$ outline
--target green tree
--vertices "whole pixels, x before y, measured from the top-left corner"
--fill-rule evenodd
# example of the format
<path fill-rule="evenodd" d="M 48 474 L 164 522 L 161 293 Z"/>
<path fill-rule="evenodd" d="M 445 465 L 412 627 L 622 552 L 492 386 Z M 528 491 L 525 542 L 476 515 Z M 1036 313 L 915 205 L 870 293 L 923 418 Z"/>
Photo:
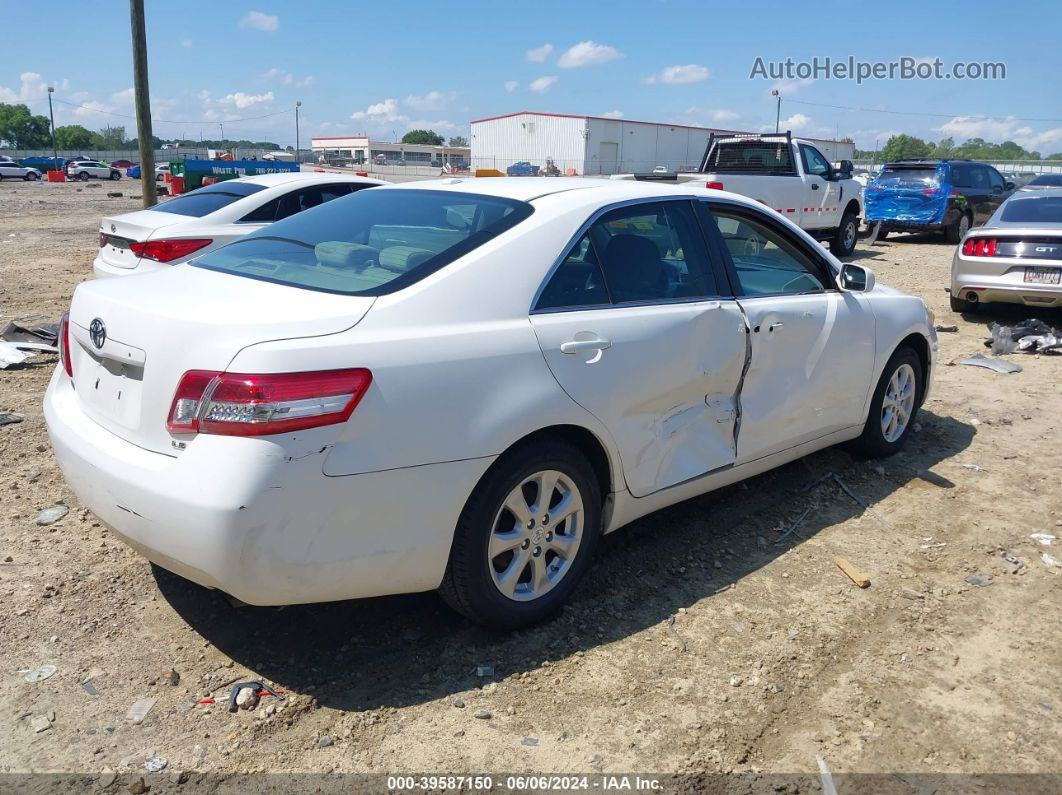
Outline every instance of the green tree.
<path fill-rule="evenodd" d="M 461 136 L 454 136 L 449 139 L 448 145 L 452 147 L 465 147 L 469 146 L 468 141 L 465 137 Z"/>
<path fill-rule="evenodd" d="M 952 157 L 955 147 L 954 140 L 951 136 L 946 138 L 942 139 L 934 146 L 932 153 L 932 157 L 943 158 L 947 158 Z"/>
<path fill-rule="evenodd" d="M 80 125 L 68 125 L 56 128 L 55 133 L 56 148 L 62 150 L 85 150 L 93 147 L 96 139 L 96 134 Z"/>
<path fill-rule="evenodd" d="M 418 129 L 407 132 L 402 138 L 402 143 L 441 146 L 445 144 L 445 139 L 435 131 Z"/>
<path fill-rule="evenodd" d="M 96 136 L 96 140 L 97 148 L 114 150 L 123 148 L 126 144 L 126 135 L 124 126 L 115 126 L 107 125 L 100 129 Z"/>
<path fill-rule="evenodd" d="M 0 143 L 15 149 L 33 149 L 44 148 L 50 144 L 50 127 L 48 117 L 40 115 L 36 116 L 31 114 L 27 105 L 23 104 L 16 105 L 0 103 Z"/>
<path fill-rule="evenodd" d="M 931 155 L 931 147 L 922 139 L 904 134 L 889 137 L 881 152 L 881 160 L 885 162 L 899 160 L 925 158 Z"/>

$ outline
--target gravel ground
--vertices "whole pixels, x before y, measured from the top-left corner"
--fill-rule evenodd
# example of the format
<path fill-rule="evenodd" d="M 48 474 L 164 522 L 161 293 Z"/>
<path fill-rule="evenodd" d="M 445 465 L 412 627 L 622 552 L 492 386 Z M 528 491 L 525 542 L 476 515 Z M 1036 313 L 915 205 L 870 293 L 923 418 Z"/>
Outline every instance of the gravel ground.
<path fill-rule="evenodd" d="M 1062 567 L 1047 565 L 1043 553 L 1062 560 L 1062 503 L 1058 485 L 1062 358 L 1012 355 L 1024 372 L 1007 376 L 952 363 L 981 349 L 989 320 L 1028 317 L 1032 310 L 1010 308 L 962 318 L 948 311 L 946 292 L 951 248 L 929 237 L 897 236 L 854 255 L 884 282 L 924 297 L 942 324 L 958 324 L 958 333 L 943 333 L 935 386 L 905 453 L 881 462 L 859 462 L 840 449 L 827 450 L 750 481 L 654 514 L 607 538 L 595 569 L 564 614 L 543 626 L 510 635 L 490 634 L 457 618 L 432 594 L 275 609 L 234 607 L 222 596 L 155 569 L 111 536 L 65 485 L 49 447 L 40 402 L 57 357 L 44 355 L 0 374 L 0 408 L 26 417 L 0 432 L 0 772 L 78 773 L 85 788 L 112 791 L 142 776 L 153 791 L 177 790 L 185 772 L 223 774 L 263 771 L 353 773 L 630 772 L 722 774 L 723 787 L 799 786 L 771 774 L 812 774 L 817 789 L 819 755 L 835 773 L 903 774 L 890 780 L 907 793 L 942 774 L 1052 774 L 1012 788 L 1056 792 L 1062 785 Z M 99 217 L 138 208 L 139 184 L 0 184 L 0 315 L 60 317 L 77 283 L 90 277 Z M 195 701 L 243 679 L 265 679 L 289 695 L 237 713 Z M 870 575 L 871 587 L 857 589 L 834 564 L 839 555 Z M 34 524 L 39 511 L 62 501 L 71 511 L 51 527 Z M 156 699 L 143 723 L 126 720 L 137 699 Z M 44 681 L 26 682 L 25 671 L 46 665 L 57 671 Z M 161 773 L 142 770 L 153 755 L 168 761 Z M 987 588 L 966 584 L 971 575 L 991 575 Z M 1034 532 L 1058 536 L 1050 547 L 1030 538 Z M 832 471 L 870 510 L 845 495 Z"/>

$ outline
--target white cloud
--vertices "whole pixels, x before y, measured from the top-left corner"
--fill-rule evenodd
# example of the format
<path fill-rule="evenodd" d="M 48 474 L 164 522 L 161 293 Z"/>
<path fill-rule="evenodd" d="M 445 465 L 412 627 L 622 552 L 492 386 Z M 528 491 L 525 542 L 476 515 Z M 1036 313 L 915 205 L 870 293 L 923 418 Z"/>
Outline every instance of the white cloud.
<path fill-rule="evenodd" d="M 555 76 L 543 76 L 534 80 L 529 84 L 529 88 L 532 92 L 539 93 L 546 93 L 559 79 Z"/>
<path fill-rule="evenodd" d="M 790 95 L 814 84 L 814 80 L 810 78 L 804 79 L 784 80 L 774 83 L 769 89 L 768 94 L 770 95 L 771 91 L 777 90 L 781 96 L 785 96 Z"/>
<path fill-rule="evenodd" d="M 396 120 L 400 118 L 398 110 L 398 101 L 392 98 L 388 98 L 380 102 L 372 104 L 364 111 L 356 111 L 350 115 L 352 119 L 359 120 L 370 119 L 374 121 L 387 121 Z"/>
<path fill-rule="evenodd" d="M 562 54 L 556 64 L 561 68 L 577 68 L 597 64 L 605 63 L 621 57 L 621 53 L 613 47 L 588 40 L 577 43 Z"/>
<path fill-rule="evenodd" d="M 388 134 L 399 129 L 430 129 L 439 132 L 459 132 L 459 125 L 444 119 L 430 120 L 413 118 L 401 112 L 399 101 L 393 98 L 387 98 L 379 102 L 370 105 L 363 111 L 356 111 L 349 115 L 351 119 L 365 123 L 366 131 L 370 134 Z"/>
<path fill-rule="evenodd" d="M 519 87 L 519 82 L 511 80 L 505 82 L 504 85 L 505 91 L 510 93 L 514 91 Z"/>
<path fill-rule="evenodd" d="M 422 96 L 411 95 L 406 97 L 404 104 L 411 108 L 418 110 L 441 110 L 456 99 L 458 92 L 442 92 L 433 90 Z"/>
<path fill-rule="evenodd" d="M 304 87 L 314 84 L 314 78 L 311 74 L 301 78 L 297 78 L 294 74 L 286 70 L 273 67 L 260 75 L 258 79 L 268 82 L 278 82 L 284 85 L 293 85 L 297 87 Z"/>
<path fill-rule="evenodd" d="M 702 82 L 710 77 L 710 70 L 706 67 L 695 64 L 668 66 L 667 67 L 643 79 L 642 82 L 646 84 L 659 84 L 681 85 Z"/>
<path fill-rule="evenodd" d="M 554 48 L 552 44 L 548 43 L 526 51 L 525 55 L 525 59 L 530 62 L 540 63 L 545 62 L 552 53 Z"/>
<path fill-rule="evenodd" d="M 965 116 L 956 116 L 932 131 L 960 139 L 979 138 L 999 142 L 1011 140 L 1028 149 L 1038 149 L 1045 145 L 1054 145 L 1062 141 L 1062 128 L 1054 128 L 1038 131 L 1010 116 L 1003 119 Z"/>
<path fill-rule="evenodd" d="M 113 109 L 112 106 L 105 104 L 95 100 L 86 100 L 79 104 L 82 105 L 74 110 L 74 115 L 79 117 L 98 118 L 101 113 L 108 113 Z"/>
<path fill-rule="evenodd" d="M 183 48 L 189 49 L 193 47 L 193 41 L 190 39 L 182 39 L 180 42 L 180 46 Z"/>
<path fill-rule="evenodd" d="M 274 99 L 273 91 L 269 91 L 264 94 L 256 95 L 250 95 L 243 92 L 239 92 L 231 93 L 221 98 L 219 102 L 225 104 L 230 104 L 241 110 L 252 107 L 258 104 L 272 102 Z"/>
<path fill-rule="evenodd" d="M 17 90 L 12 89 L 5 86 L 0 86 L 0 101 L 7 102 L 26 102 L 46 98 L 48 84 L 38 72 L 25 72 L 20 75 L 20 84 Z M 59 92 L 69 88 L 69 81 L 65 79 L 53 84 Z"/>
<path fill-rule="evenodd" d="M 274 15 L 270 15 L 257 11 L 250 11 L 240 20 L 239 25 L 240 28 L 256 30 L 266 32 L 275 32 L 279 26 L 279 17 Z"/>
<path fill-rule="evenodd" d="M 121 105 L 133 105 L 135 100 L 135 93 L 133 88 L 130 87 L 120 91 L 112 93 L 110 98 L 112 102 Z"/>
<path fill-rule="evenodd" d="M 600 114 L 604 118 L 619 119 L 623 117 L 624 113 L 620 110 L 613 110 Z"/>
<path fill-rule="evenodd" d="M 726 121 L 731 121 L 739 118 L 739 114 L 737 112 L 727 109 L 717 109 L 710 114 L 713 121 L 721 122 Z"/>

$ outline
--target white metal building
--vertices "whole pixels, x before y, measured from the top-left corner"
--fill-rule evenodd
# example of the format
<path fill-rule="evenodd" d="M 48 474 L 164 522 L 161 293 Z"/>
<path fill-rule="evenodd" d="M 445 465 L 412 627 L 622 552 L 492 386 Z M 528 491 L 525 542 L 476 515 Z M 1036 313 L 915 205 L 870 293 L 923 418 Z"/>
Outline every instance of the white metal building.
<path fill-rule="evenodd" d="M 356 136 L 317 137 L 311 138 L 311 147 L 316 159 L 322 162 L 331 162 L 335 160 L 343 160 L 356 163 L 364 163 L 371 160 L 384 161 L 388 164 L 404 163 L 426 165 L 433 161 L 455 164 L 468 164 L 470 152 L 468 147 L 439 146 L 377 141 L 370 140 L 368 136 Z"/>
<path fill-rule="evenodd" d="M 694 169 L 699 165 L 711 133 L 733 133 L 728 130 L 600 117 L 525 111 L 471 121 L 471 164 L 473 169 L 497 169 L 503 172 L 514 163 L 526 161 L 543 169 L 550 159 L 562 173 L 603 174 L 652 171 L 656 166 L 665 166 L 667 170 Z M 831 162 L 854 158 L 854 143 L 810 138 Z"/>

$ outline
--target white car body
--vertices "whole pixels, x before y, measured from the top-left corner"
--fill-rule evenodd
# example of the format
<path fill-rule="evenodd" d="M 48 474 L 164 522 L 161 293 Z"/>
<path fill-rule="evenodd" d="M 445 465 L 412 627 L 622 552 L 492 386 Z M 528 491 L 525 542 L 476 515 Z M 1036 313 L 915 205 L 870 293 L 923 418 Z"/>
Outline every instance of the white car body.
<path fill-rule="evenodd" d="M 83 160 L 69 163 L 66 168 L 68 178 L 84 180 L 92 178 L 117 180 L 122 176 L 120 170 L 99 162 L 90 160 Z"/>
<path fill-rule="evenodd" d="M 383 181 L 369 178 L 308 172 L 266 174 L 227 181 L 210 186 L 211 190 L 223 191 L 241 185 L 258 186 L 262 189 L 205 215 L 197 217 L 167 211 L 170 202 L 178 202 L 197 193 L 193 191 L 163 202 L 153 208 L 102 218 L 100 228 L 100 247 L 93 264 L 95 277 L 106 277 L 139 274 L 171 267 L 198 257 L 269 225 L 266 221 L 245 220 L 265 205 L 331 186 L 347 186 L 356 189 L 387 184 Z M 162 262 L 141 256 L 131 248 L 132 244 L 161 240 L 173 241 L 190 240 L 210 240 L 207 244 L 175 259 Z"/>
<path fill-rule="evenodd" d="M 258 606 L 314 602 L 434 589 L 443 581 L 462 509 L 494 464 L 529 440 L 563 436 L 600 464 L 603 533 L 653 512 L 862 434 L 878 380 L 900 345 L 918 347 L 924 400 L 937 342 L 924 302 L 874 282 L 872 273 L 851 265 L 867 279 L 867 292 L 842 291 L 832 280 L 820 292 L 736 298 L 727 286 L 709 297 L 542 309 L 542 295 L 597 217 L 610 208 L 634 212 L 647 202 L 667 213 L 699 213 L 701 208 L 752 214 L 836 278 L 842 266 L 799 228 L 742 196 L 700 188 L 572 178 L 545 181 L 499 178 L 391 185 L 363 192 L 284 222 L 285 227 L 357 204 L 414 199 L 410 191 L 452 192 L 458 204 L 468 193 L 528 203 L 533 211 L 527 218 L 409 286 L 374 296 L 321 292 L 186 264 L 137 278 L 87 281 L 76 289 L 69 315 L 69 356 L 73 378 L 59 365 L 45 396 L 45 415 L 55 454 L 68 482 L 83 503 L 134 549 L 164 568 Z M 290 373 L 367 367 L 373 380 L 347 421 L 302 431 L 255 437 L 170 432 L 166 421 L 182 374 L 195 370 L 237 373 Z M 107 327 L 101 348 L 93 339 L 93 324 Z M 259 239 L 269 242 L 282 232 L 280 223 Z"/>
<path fill-rule="evenodd" d="M 41 177 L 41 173 L 38 169 L 31 167 L 23 166 L 13 161 L 0 161 L 0 180 L 10 178 L 22 179 L 28 181 L 39 180 Z"/>

